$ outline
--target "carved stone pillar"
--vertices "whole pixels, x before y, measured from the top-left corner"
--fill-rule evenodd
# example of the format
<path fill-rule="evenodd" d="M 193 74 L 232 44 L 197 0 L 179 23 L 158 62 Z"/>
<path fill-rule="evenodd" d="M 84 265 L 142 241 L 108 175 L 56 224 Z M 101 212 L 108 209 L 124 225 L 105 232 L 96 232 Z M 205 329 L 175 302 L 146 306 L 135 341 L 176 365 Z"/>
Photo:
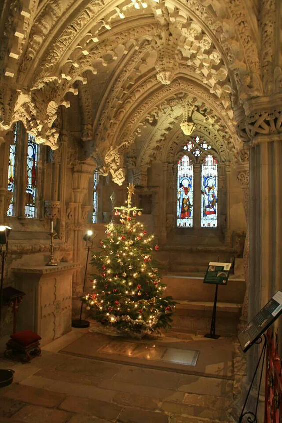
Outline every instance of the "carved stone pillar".
<path fill-rule="evenodd" d="M 171 165 L 167 163 L 163 163 L 162 170 L 162 176 L 161 180 L 162 182 L 160 188 L 160 204 L 162 204 L 162 208 L 161 206 L 160 210 L 158 229 L 158 232 L 160 243 L 163 244 L 166 242 L 168 229 L 166 225 L 167 225 L 167 205 L 168 197 L 169 193 L 167 187 L 167 177 L 169 170 L 169 166 L 172 166 Z"/>
<path fill-rule="evenodd" d="M 239 330 L 246 326 L 248 319 L 249 295 L 249 150 L 245 149 L 240 151 L 240 163 L 238 166 L 237 178 L 241 186 L 243 192 L 244 204 L 244 209 L 246 218 L 247 226 L 247 231 L 246 236 L 243 256 L 244 260 L 244 273 L 245 277 L 246 289 L 242 310 L 242 314 L 240 319 Z"/>
<path fill-rule="evenodd" d="M 73 261 L 76 263 L 81 263 L 84 257 L 84 252 L 83 237 L 88 220 L 88 216 L 91 206 L 87 204 L 88 200 L 87 196 L 90 178 L 93 178 L 94 169 L 94 165 L 91 161 L 79 163 L 75 166 L 73 174 L 73 189 L 72 189 L 74 201 L 68 205 L 67 216 L 73 235 Z M 73 295 L 81 294 L 81 290 L 83 278 L 83 269 L 75 271 L 74 278 Z"/>
<path fill-rule="evenodd" d="M 241 124 L 241 132 L 249 142 L 250 150 L 250 169 L 249 173 L 250 183 L 249 226 L 249 270 L 249 320 L 265 305 L 273 294 L 282 287 L 282 274 L 281 270 L 282 256 L 282 227 L 281 223 L 282 209 L 282 192 L 281 188 L 282 172 L 282 94 L 269 97 L 264 97 L 251 100 L 244 105 L 246 114 L 244 128 Z M 253 348 L 250 352 L 249 373 L 251 374 L 256 361 L 257 348 Z M 280 344 L 282 340 L 281 326 L 279 332 Z"/>
<path fill-rule="evenodd" d="M 7 211 L 12 197 L 12 193 L 7 190 L 8 178 L 8 173 L 9 153 L 9 149 L 10 141 L 12 136 L 12 132 L 11 132 L 4 137 L 6 142 L 0 143 L 0 224 L 3 224 L 7 215 Z"/>

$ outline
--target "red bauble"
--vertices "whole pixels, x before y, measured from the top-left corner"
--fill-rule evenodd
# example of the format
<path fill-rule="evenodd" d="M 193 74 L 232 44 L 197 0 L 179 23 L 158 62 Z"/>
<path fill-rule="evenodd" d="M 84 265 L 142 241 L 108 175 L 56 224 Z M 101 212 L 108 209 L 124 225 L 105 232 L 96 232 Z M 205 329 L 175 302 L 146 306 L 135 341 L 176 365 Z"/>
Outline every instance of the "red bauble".
<path fill-rule="evenodd" d="M 138 291 L 139 289 L 140 291 L 142 287 L 139 283 L 137 286 Z"/>
<path fill-rule="evenodd" d="M 102 276 L 105 277 L 106 277 L 106 273 L 103 273 Z"/>
<path fill-rule="evenodd" d="M 147 231 L 143 231 L 143 234 L 146 235 L 147 233 Z"/>
<path fill-rule="evenodd" d="M 103 265 L 102 268 L 104 270 L 106 270 L 106 266 Z"/>
<path fill-rule="evenodd" d="M 121 237 L 122 240 L 126 240 L 126 237 L 124 236 Z"/>
<path fill-rule="evenodd" d="M 115 293 L 119 291 L 116 289 L 113 290 L 114 294 Z"/>
<path fill-rule="evenodd" d="M 133 219 L 130 217 L 128 217 L 127 220 L 130 221 Z"/>
<path fill-rule="evenodd" d="M 119 302 L 119 301 L 116 300 L 115 303 L 117 305 L 121 304 Z"/>
<path fill-rule="evenodd" d="M 157 245 L 155 245 L 154 249 L 157 251 L 161 248 Z"/>

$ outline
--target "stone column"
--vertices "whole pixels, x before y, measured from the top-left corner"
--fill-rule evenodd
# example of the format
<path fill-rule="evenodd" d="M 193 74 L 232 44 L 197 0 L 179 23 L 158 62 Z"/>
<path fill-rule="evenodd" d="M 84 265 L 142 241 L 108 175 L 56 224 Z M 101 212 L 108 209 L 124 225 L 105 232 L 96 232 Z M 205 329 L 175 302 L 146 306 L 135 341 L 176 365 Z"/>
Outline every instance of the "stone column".
<path fill-rule="evenodd" d="M 249 294 L 249 149 L 242 149 L 239 155 L 239 162 L 238 167 L 237 178 L 241 186 L 243 193 L 244 205 L 245 217 L 246 215 L 247 229 L 244 250 L 243 256 L 244 260 L 244 273 L 245 277 L 246 289 L 240 322 L 239 326 L 239 330 L 243 329 L 246 325 L 248 321 Z"/>
<path fill-rule="evenodd" d="M 82 263 L 85 249 L 83 243 L 83 236 L 86 228 L 88 213 L 91 208 L 89 204 L 84 204 L 88 200 L 87 196 L 89 184 L 89 178 L 93 179 L 94 167 L 94 163 L 90 162 L 81 162 L 75 166 L 73 174 L 73 191 L 74 201 L 68 205 L 67 215 L 70 213 L 72 221 L 73 239 L 73 259 L 74 263 Z M 82 269 L 75 271 L 73 293 L 75 295 L 80 294 L 83 280 L 83 272 Z"/>
<path fill-rule="evenodd" d="M 10 202 L 12 194 L 7 190 L 8 178 L 9 151 L 10 142 L 13 135 L 11 131 L 5 137 L 5 142 L 1 143 L 1 137 L 0 140 L 0 224 L 5 222 L 6 217 Z M 2 140 L 4 141 L 3 137 Z"/>
<path fill-rule="evenodd" d="M 169 192 L 167 188 L 167 175 L 169 171 L 171 172 L 171 167 L 169 170 L 169 166 L 172 166 L 168 163 L 163 163 L 162 168 L 162 181 L 161 183 L 159 193 L 160 191 L 160 204 L 163 204 L 162 205 L 159 211 L 159 223 L 157 226 L 157 233 L 159 237 L 159 241 L 162 245 L 166 243 L 167 235 L 167 233 L 169 229 L 169 227 L 167 227 L 167 209 L 166 205 L 168 200 Z"/>
<path fill-rule="evenodd" d="M 263 97 L 247 101 L 244 106 L 246 115 L 244 126 L 244 133 L 250 147 L 250 168 L 249 172 L 250 182 L 249 227 L 250 256 L 249 263 L 249 321 L 264 306 L 275 292 L 282 289 L 282 275 L 281 271 L 282 253 L 282 227 L 281 223 L 282 209 L 282 128 L 281 124 L 282 116 L 282 94 L 269 97 Z M 257 349 L 253 347 L 250 351 L 249 369 L 251 374 L 255 364 Z M 280 346 L 282 341 L 281 325 L 278 331 Z"/>

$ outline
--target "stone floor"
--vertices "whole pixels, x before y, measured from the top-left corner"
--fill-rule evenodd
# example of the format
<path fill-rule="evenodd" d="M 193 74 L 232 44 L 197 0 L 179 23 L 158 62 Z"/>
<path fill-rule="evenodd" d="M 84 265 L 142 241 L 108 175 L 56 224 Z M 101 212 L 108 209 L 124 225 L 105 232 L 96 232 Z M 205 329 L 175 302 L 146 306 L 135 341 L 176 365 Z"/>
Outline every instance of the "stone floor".
<path fill-rule="evenodd" d="M 238 359 L 238 346 L 231 337 L 224 340 L 228 358 L 231 350 L 232 360 L 218 366 L 219 362 L 218 356 L 222 357 L 222 345 L 211 339 L 204 347 L 205 353 L 209 359 L 208 372 L 206 376 L 202 370 L 197 374 L 197 366 L 191 368 L 191 374 L 177 370 L 156 369 L 147 367 L 100 360 L 67 354 L 60 351 L 84 335 L 86 330 L 76 329 L 43 348 L 42 356 L 34 358 L 28 365 L 0 359 L 0 368 L 11 368 L 15 370 L 13 385 L 0 389 L 0 422 L 13 423 L 19 422 L 38 423 L 105 423 L 109 422 L 122 423 L 209 423 L 222 422 L 231 423 L 230 411 L 234 406 L 234 392 L 236 395 L 236 384 L 244 374 L 242 360 Z M 191 336 L 186 339 L 184 335 L 170 333 L 165 342 L 181 342 L 187 349 L 187 343 L 191 342 Z M 203 347 L 200 347 L 199 364 Z M 224 368 L 226 372 L 218 371 L 219 367 Z M 214 370 L 211 363 L 214 359 Z M 200 345 L 202 340 L 198 339 Z"/>

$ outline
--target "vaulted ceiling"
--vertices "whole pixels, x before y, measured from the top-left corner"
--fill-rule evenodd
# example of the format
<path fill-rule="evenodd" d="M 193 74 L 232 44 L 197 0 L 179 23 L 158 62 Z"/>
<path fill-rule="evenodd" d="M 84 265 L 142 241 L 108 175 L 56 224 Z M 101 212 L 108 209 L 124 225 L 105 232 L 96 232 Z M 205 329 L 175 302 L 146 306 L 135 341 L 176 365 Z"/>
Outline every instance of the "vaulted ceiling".
<path fill-rule="evenodd" d="M 123 179 L 122 170 L 124 154 L 135 157 L 139 164 L 146 167 L 152 160 L 165 155 L 171 142 L 183 143 L 183 134 L 179 125 L 184 122 L 193 127 L 195 133 L 205 136 L 220 153 L 223 160 L 233 161 L 243 142 L 236 134 L 235 112 L 243 107 L 245 99 L 268 94 L 267 74 L 268 58 L 262 59 L 260 49 L 266 35 L 263 31 L 264 22 L 269 16 L 259 16 L 257 0 L 51 0 L 5 0 L 2 5 L 0 27 L 1 40 L 0 61 L 2 73 L 0 79 L 0 129 L 4 131 L 10 128 L 13 122 L 22 119 L 28 131 L 36 136 L 37 140 L 54 148 L 58 147 L 58 131 L 55 123 L 60 105 L 67 107 L 78 101 L 81 117 L 81 139 L 85 142 L 92 142 L 94 156 L 99 158 L 105 169 L 110 168 L 114 180 L 119 183 Z M 275 12 L 271 6 L 273 2 L 269 0 L 269 14 Z"/>

